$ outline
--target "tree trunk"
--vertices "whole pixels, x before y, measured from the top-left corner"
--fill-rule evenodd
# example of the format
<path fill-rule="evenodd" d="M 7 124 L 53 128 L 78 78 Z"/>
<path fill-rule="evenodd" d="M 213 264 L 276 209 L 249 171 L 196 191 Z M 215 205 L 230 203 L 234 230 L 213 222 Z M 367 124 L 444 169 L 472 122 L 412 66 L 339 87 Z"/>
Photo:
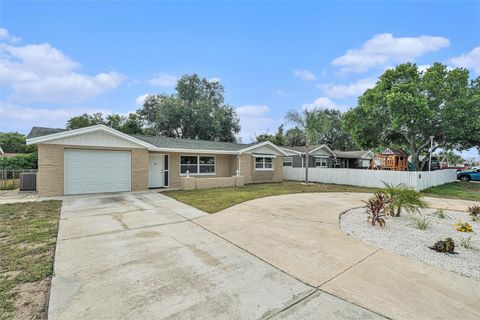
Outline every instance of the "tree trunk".
<path fill-rule="evenodd" d="M 305 158 L 305 183 L 307 183 L 309 182 L 308 177 L 309 158 L 309 148 L 307 145 L 306 149 Z"/>

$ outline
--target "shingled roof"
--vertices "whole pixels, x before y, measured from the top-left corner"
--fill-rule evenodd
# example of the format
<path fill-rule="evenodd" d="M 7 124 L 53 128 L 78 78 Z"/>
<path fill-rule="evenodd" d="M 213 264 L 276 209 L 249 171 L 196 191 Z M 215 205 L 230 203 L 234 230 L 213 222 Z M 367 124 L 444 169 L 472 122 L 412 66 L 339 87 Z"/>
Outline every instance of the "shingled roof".
<path fill-rule="evenodd" d="M 253 145 L 256 143 L 247 144 L 226 142 L 224 142 L 191 139 L 172 138 L 161 136 L 152 136 L 136 134 L 128 134 L 129 136 L 143 141 L 159 148 L 181 149 L 202 150 L 232 151 L 238 151 Z M 52 134 L 68 131 L 67 129 L 39 127 L 33 127 L 27 137 L 27 139 L 35 138 Z"/>

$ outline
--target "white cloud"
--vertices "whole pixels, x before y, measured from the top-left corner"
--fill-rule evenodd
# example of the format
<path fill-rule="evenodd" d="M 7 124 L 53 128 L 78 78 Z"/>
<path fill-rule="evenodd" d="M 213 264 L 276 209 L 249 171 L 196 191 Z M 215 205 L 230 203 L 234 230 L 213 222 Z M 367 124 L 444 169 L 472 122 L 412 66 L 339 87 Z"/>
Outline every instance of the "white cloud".
<path fill-rule="evenodd" d="M 151 95 L 151 93 L 147 93 L 139 96 L 135 99 L 135 103 L 138 107 L 142 107 L 147 96 Z"/>
<path fill-rule="evenodd" d="M 21 46 L 14 46 L 4 43 L 0 43 L 0 82 L 11 89 L 10 100 L 18 102 L 79 102 L 97 96 L 118 86 L 123 81 L 124 76 L 115 72 L 102 73 L 92 76 L 82 74 L 76 71 L 81 65 L 76 62 L 57 49 L 46 43 Z"/>
<path fill-rule="evenodd" d="M 413 61 L 418 57 L 430 52 L 433 52 L 450 45 L 450 40 L 444 37 L 434 36 L 404 37 L 395 38 L 391 33 L 383 33 L 374 36 L 363 44 L 361 48 L 348 50 L 345 54 L 333 60 L 332 64 L 341 68 L 341 72 L 364 72 L 374 67 L 382 67 L 389 64 L 394 64 Z"/>
<path fill-rule="evenodd" d="M 268 116 L 269 107 L 265 105 L 257 105 L 249 104 L 251 105 L 246 105 L 236 108 L 236 111 L 240 119 L 241 130 L 240 135 L 242 142 L 249 142 L 253 140 L 257 135 L 262 134 L 268 131 L 270 132 L 276 132 L 278 126 L 282 123 L 282 119 L 278 119 Z"/>
<path fill-rule="evenodd" d="M 269 111 L 269 110 L 268 106 L 264 105 L 255 105 L 249 104 L 251 105 L 246 105 L 236 108 L 236 111 L 239 116 L 250 117 L 254 117 L 261 116 Z"/>
<path fill-rule="evenodd" d="M 308 81 L 312 81 L 316 80 L 316 77 L 314 73 L 308 70 L 301 70 L 297 69 L 293 71 L 293 76 L 302 80 Z"/>
<path fill-rule="evenodd" d="M 27 134 L 33 126 L 40 126 L 64 128 L 68 119 L 74 116 L 80 115 L 84 113 L 90 113 L 101 112 L 104 114 L 109 114 L 113 113 L 109 109 L 93 108 L 60 108 L 56 109 L 40 108 L 35 108 L 25 107 L 4 102 L 0 102 L 0 115 L 2 131 L 19 131 Z"/>
<path fill-rule="evenodd" d="M 13 36 L 10 35 L 7 29 L 3 28 L 0 28 L 0 41 L 7 41 L 9 42 L 16 43 L 21 41 L 21 38 Z"/>
<path fill-rule="evenodd" d="M 178 79 L 178 77 L 174 75 L 164 73 L 160 73 L 149 81 L 149 84 L 156 86 L 168 88 L 169 87 L 175 87 L 177 83 Z"/>
<path fill-rule="evenodd" d="M 352 83 L 346 84 L 335 84 L 331 83 L 327 84 L 322 84 L 318 85 L 328 97 L 333 98 L 345 98 L 355 96 L 359 96 L 363 94 L 367 89 L 374 87 L 377 79 L 373 78 L 364 78 Z"/>
<path fill-rule="evenodd" d="M 450 61 L 454 66 L 458 67 L 462 67 L 474 70 L 476 73 L 480 75 L 480 47 L 476 47 L 469 52 L 465 54 L 450 59 Z"/>
<path fill-rule="evenodd" d="M 311 103 L 307 103 L 302 105 L 302 109 L 305 110 L 312 110 L 316 108 L 321 109 L 344 109 L 346 108 L 337 104 L 329 98 L 327 97 L 320 97 L 316 99 Z"/>

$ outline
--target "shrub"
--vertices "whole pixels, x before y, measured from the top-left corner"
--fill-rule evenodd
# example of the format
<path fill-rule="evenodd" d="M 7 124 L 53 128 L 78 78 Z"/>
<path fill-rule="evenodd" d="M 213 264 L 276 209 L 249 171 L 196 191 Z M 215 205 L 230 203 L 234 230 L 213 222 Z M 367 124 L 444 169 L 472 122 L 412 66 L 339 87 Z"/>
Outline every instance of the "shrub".
<path fill-rule="evenodd" d="M 475 205 L 468 207 L 467 212 L 471 215 L 469 216 L 476 217 L 480 217 L 480 205 Z"/>
<path fill-rule="evenodd" d="M 419 212 L 419 209 L 427 206 L 425 202 L 423 201 L 420 193 L 412 189 L 407 187 L 403 183 L 396 186 L 397 187 L 384 182 L 385 188 L 378 191 L 387 196 L 389 201 L 387 210 L 386 211 L 390 216 L 395 217 L 399 217 L 403 209 L 404 210 L 411 213 L 414 212 Z"/>
<path fill-rule="evenodd" d="M 36 169 L 38 166 L 38 157 L 37 153 L 31 153 L 29 154 L 20 154 L 10 157 L 6 157 L 0 158 L 0 170 L 4 169 L 8 170 L 29 169 Z"/>
<path fill-rule="evenodd" d="M 470 236 L 466 238 L 461 237 L 460 240 L 460 245 L 465 248 L 467 249 L 471 249 L 473 248 L 471 243 L 472 237 L 473 236 Z"/>
<path fill-rule="evenodd" d="M 473 228 L 472 227 L 469 223 L 461 221 L 458 222 L 458 223 L 453 226 L 455 226 L 457 231 L 464 232 L 473 232 Z"/>
<path fill-rule="evenodd" d="M 437 218 L 441 219 L 445 219 L 447 217 L 446 213 L 446 209 L 438 209 L 434 214 Z"/>
<path fill-rule="evenodd" d="M 385 209 L 388 204 L 388 200 L 384 194 L 377 192 L 367 201 L 363 201 L 366 203 L 366 209 L 368 216 L 368 220 L 374 227 L 377 222 L 382 228 L 386 223 L 383 217 L 385 216 Z"/>
<path fill-rule="evenodd" d="M 428 247 L 431 249 L 438 252 L 444 252 L 452 254 L 454 254 L 455 245 L 453 239 L 449 238 L 446 238 L 446 239 L 442 241 L 443 240 L 437 241 L 432 247 Z"/>
<path fill-rule="evenodd" d="M 414 216 L 413 218 L 412 216 L 413 223 L 418 229 L 423 230 L 427 229 L 430 224 L 430 220 L 425 217 L 420 217 Z"/>

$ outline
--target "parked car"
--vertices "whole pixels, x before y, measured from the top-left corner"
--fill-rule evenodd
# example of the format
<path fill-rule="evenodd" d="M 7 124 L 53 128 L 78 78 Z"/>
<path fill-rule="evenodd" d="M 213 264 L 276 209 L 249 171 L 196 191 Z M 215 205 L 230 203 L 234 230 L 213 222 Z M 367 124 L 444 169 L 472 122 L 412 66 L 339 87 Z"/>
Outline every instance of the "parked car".
<path fill-rule="evenodd" d="M 477 169 L 472 169 L 465 171 L 461 171 L 457 173 L 457 178 L 458 180 L 466 182 L 471 181 L 480 181 L 480 168 L 475 168 Z"/>

